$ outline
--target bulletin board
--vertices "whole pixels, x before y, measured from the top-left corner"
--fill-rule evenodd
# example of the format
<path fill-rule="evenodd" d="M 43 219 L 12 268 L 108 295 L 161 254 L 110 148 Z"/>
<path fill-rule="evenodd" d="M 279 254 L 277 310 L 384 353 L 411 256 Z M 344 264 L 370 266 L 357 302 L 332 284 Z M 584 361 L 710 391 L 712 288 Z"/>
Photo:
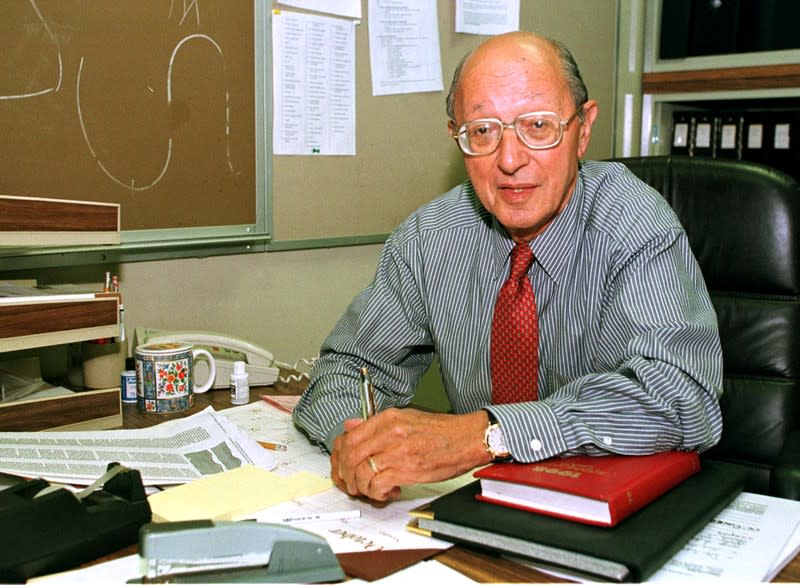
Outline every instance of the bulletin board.
<path fill-rule="evenodd" d="M 176 0 L 5 0 L 0 5 L 0 193 L 120 203 L 122 230 L 143 230 L 257 223 L 255 156 L 254 2 L 221 0 L 198 1 Z"/>

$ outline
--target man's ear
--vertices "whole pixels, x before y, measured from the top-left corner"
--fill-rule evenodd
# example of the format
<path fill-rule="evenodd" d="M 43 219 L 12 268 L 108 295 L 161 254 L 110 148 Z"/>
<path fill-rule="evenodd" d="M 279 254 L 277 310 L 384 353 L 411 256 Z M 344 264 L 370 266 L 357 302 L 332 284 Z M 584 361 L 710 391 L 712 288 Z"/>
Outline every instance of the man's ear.
<path fill-rule="evenodd" d="M 588 147 L 590 139 L 593 124 L 599 113 L 598 103 L 594 100 L 588 100 L 583 107 L 584 113 L 583 120 L 581 124 L 580 131 L 577 154 L 579 159 L 583 157 Z"/>

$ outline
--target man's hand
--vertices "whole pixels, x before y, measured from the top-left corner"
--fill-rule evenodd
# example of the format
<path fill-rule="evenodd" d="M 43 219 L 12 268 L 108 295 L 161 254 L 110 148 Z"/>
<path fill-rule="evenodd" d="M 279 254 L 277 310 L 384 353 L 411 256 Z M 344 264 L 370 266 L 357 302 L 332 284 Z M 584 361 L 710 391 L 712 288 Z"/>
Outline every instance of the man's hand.
<path fill-rule="evenodd" d="M 483 445 L 483 435 L 488 423 L 488 416 L 483 410 L 465 415 L 455 415 L 424 412 L 419 410 L 390 408 L 365 421 L 358 419 L 345 420 L 345 432 L 335 439 L 331 459 L 331 478 L 339 488 L 354 496 L 364 496 L 380 502 L 399 498 L 401 486 L 446 480 L 491 461 Z"/>

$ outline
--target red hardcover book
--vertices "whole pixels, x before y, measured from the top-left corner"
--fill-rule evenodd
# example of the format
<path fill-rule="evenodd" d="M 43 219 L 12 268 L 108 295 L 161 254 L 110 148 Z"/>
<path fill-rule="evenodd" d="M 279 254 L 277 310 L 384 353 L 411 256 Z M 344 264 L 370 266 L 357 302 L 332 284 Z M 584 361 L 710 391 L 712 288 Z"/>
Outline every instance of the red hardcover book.
<path fill-rule="evenodd" d="M 481 492 L 475 496 L 480 500 L 594 525 L 613 526 L 700 470 L 700 461 L 697 452 L 667 451 L 645 456 L 628 456 L 624 455 L 560 457 L 534 463 L 496 463 L 475 472 L 474 476 L 480 479 Z"/>

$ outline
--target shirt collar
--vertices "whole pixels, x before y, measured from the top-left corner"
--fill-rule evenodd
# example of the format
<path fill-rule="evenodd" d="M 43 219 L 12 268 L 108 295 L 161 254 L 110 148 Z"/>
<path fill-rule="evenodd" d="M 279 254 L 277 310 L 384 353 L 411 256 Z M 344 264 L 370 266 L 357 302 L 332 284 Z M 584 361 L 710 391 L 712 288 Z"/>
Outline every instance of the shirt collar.
<path fill-rule="evenodd" d="M 553 221 L 547 229 L 533 240 L 532 247 L 536 261 L 553 281 L 558 282 L 562 280 L 573 262 L 575 245 L 580 233 L 581 211 L 585 194 L 582 164 L 579 168 L 575 186 L 571 197 L 563 211 L 555 217 Z"/>
<path fill-rule="evenodd" d="M 573 247 L 579 232 L 580 212 L 584 195 L 584 189 L 582 177 L 582 167 L 579 167 L 578 175 L 573 193 L 564 210 L 557 216 L 546 230 L 532 241 L 532 248 L 535 258 L 534 262 L 539 264 L 547 275 L 556 282 L 560 281 L 570 266 L 573 255 L 569 253 Z M 515 244 L 505 229 L 494 216 L 491 216 L 491 230 L 494 277 L 505 279 L 507 271 L 507 260 Z M 472 191 L 475 198 L 473 186 L 469 183 L 468 188 Z"/>

